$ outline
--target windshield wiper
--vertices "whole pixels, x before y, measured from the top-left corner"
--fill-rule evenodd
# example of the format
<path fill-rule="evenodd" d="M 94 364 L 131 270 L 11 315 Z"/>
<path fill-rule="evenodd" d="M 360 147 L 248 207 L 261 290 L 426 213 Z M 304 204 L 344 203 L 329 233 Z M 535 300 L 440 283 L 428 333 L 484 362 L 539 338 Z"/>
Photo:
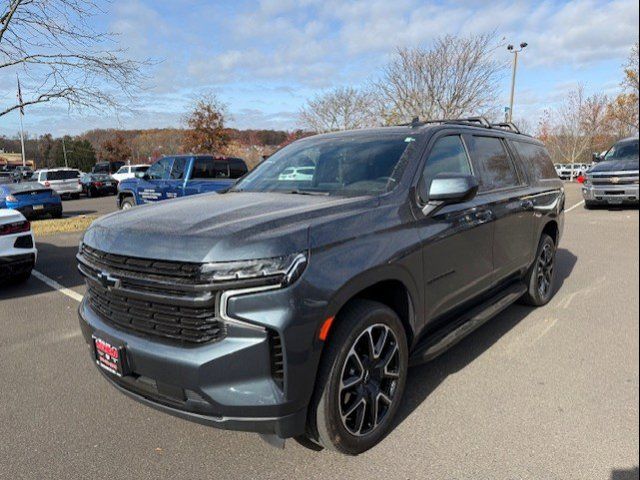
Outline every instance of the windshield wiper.
<path fill-rule="evenodd" d="M 330 192 L 325 192 L 315 191 L 305 190 L 295 189 L 287 192 L 285 193 L 300 195 L 323 196 L 328 196 Z"/>

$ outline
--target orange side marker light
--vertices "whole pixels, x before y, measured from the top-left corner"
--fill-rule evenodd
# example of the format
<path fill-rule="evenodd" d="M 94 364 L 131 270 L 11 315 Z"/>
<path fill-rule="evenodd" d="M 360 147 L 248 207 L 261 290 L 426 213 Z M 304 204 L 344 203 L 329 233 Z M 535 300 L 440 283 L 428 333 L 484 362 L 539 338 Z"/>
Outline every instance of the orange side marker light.
<path fill-rule="evenodd" d="M 318 337 L 321 341 L 325 341 L 328 336 L 331 327 L 334 320 L 334 317 L 329 317 L 323 323 L 319 333 Z"/>

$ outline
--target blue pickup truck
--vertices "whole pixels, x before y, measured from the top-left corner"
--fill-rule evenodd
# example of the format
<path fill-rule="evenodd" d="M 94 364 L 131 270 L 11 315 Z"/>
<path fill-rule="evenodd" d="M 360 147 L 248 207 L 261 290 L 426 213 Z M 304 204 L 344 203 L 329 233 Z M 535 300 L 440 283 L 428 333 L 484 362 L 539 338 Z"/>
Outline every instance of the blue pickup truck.
<path fill-rule="evenodd" d="M 124 180 L 118 185 L 117 203 L 120 209 L 127 209 L 137 205 L 191 195 L 225 190 L 234 184 L 236 180 L 248 172 L 246 162 L 238 158 L 222 157 L 216 157 L 209 155 L 179 155 L 163 157 L 155 163 L 143 174 L 135 178 Z"/>

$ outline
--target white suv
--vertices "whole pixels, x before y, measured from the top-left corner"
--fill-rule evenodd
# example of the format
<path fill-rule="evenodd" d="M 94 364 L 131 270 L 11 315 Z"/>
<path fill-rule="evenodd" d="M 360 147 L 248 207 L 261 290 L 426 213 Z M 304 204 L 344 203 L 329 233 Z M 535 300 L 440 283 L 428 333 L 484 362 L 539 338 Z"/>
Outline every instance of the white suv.
<path fill-rule="evenodd" d="M 44 169 L 35 171 L 31 179 L 38 182 L 44 186 L 52 189 L 61 196 L 69 196 L 78 199 L 82 191 L 82 185 L 80 181 L 81 172 L 77 169 L 61 168 L 55 169 Z"/>
<path fill-rule="evenodd" d="M 0 209 L 0 284 L 8 281 L 11 285 L 28 279 L 35 264 L 37 256 L 37 252 L 33 235 L 30 224 L 21 213 L 16 210 L 8 209 Z"/>

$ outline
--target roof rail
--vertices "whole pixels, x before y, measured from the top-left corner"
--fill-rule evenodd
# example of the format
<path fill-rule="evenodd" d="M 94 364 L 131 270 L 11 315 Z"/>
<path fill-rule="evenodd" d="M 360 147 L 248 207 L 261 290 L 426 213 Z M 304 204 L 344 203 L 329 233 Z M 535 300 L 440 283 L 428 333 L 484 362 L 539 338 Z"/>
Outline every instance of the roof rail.
<path fill-rule="evenodd" d="M 419 117 L 415 117 L 410 123 L 401 124 L 397 126 L 410 126 L 413 128 L 430 124 L 451 124 L 471 126 L 480 127 L 490 129 L 495 128 L 511 132 L 512 133 L 524 135 L 514 123 L 510 122 L 505 122 L 491 123 L 483 116 L 478 116 L 476 117 L 469 117 L 449 119 L 420 120 Z"/>
<path fill-rule="evenodd" d="M 471 117 L 458 118 L 444 119 L 422 120 L 418 117 L 414 117 L 410 123 L 401 124 L 397 126 L 407 126 L 416 127 L 424 125 L 437 123 L 446 124 L 458 124 L 474 126 L 480 126 L 486 128 L 491 128 L 491 124 L 486 118 L 481 116 Z"/>
<path fill-rule="evenodd" d="M 516 125 L 512 122 L 498 122 L 500 123 L 495 123 L 490 126 L 503 129 L 517 134 L 521 134 L 522 133 Z"/>

